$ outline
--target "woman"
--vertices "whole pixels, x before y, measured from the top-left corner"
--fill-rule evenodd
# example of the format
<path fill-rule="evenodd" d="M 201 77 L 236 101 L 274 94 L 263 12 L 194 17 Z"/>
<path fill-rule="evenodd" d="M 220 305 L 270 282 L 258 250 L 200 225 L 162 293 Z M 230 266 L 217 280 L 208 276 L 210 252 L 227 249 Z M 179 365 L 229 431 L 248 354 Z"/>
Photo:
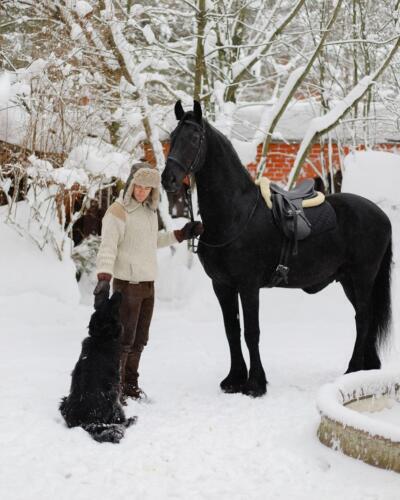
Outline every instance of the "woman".
<path fill-rule="evenodd" d="M 160 173 L 146 163 L 135 163 L 129 177 L 117 200 L 109 207 L 102 221 L 102 237 L 97 259 L 97 274 L 98 282 L 94 291 L 96 308 L 100 307 L 103 300 L 109 296 L 111 278 L 113 278 L 113 291 L 119 290 L 122 294 L 122 301 L 120 309 L 121 319 L 123 326 L 121 362 L 121 388 L 123 401 L 128 397 L 140 399 L 147 397 L 138 385 L 138 370 L 141 354 L 145 345 L 147 344 L 154 303 L 154 283 L 157 273 L 157 265 L 156 252 L 157 248 L 168 246 L 191 238 L 202 233 L 202 224 L 196 221 L 187 223 L 182 229 L 170 232 L 158 231 L 157 209 L 159 201 Z"/>

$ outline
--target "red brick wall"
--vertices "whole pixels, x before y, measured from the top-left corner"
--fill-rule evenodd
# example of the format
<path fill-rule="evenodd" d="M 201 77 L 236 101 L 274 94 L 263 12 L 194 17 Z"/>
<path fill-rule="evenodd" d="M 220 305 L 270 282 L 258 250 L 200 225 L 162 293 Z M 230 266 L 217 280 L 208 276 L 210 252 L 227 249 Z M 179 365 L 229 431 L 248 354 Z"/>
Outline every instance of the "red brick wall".
<path fill-rule="evenodd" d="M 270 147 L 268 155 L 266 168 L 263 174 L 273 181 L 286 181 L 294 162 L 300 143 L 287 144 L 283 143 L 272 143 Z M 325 165 L 329 165 L 329 153 L 327 144 L 321 148 L 320 144 L 314 144 L 308 154 L 308 158 L 319 172 L 322 172 L 321 157 Z M 299 179 L 303 179 L 307 177 L 316 177 L 317 175 L 308 162 L 300 173 Z M 336 144 L 332 144 L 332 161 L 336 170 L 340 168 L 339 149 Z M 248 170 L 255 175 L 257 165 L 260 159 L 262 150 L 262 144 L 259 144 L 257 152 L 257 156 L 255 161 L 247 165 Z M 144 144 L 145 159 L 154 165 L 155 162 L 151 147 L 149 144 Z M 393 144 L 381 144 L 375 147 L 375 150 L 394 151 L 400 148 Z M 167 155 L 169 150 L 169 143 L 163 143 L 164 154 Z M 349 146 L 344 146 L 342 152 L 345 156 L 350 150 Z M 355 148 L 362 151 L 366 148 L 362 145 Z"/>
<path fill-rule="evenodd" d="M 267 159 L 267 163 L 264 175 L 274 181 L 286 181 L 292 167 L 300 145 L 299 143 L 290 144 L 278 143 L 272 143 L 270 147 Z M 316 177 L 317 175 L 313 168 L 309 164 L 310 161 L 318 171 L 322 173 L 322 164 L 329 165 L 329 149 L 327 143 L 321 148 L 321 144 L 314 144 L 311 148 L 308 155 L 308 159 L 299 176 L 299 180 L 309 177 Z M 338 144 L 332 144 L 332 162 L 336 170 L 340 169 L 341 165 Z M 262 145 L 259 144 L 256 161 L 247 166 L 250 172 L 255 173 L 257 165 L 261 157 Z M 393 144 L 381 144 L 375 147 L 376 150 L 393 151 L 399 150 L 397 146 Z M 347 155 L 350 151 L 350 147 L 344 146 L 342 149 L 342 155 Z M 365 146 L 361 145 L 356 148 L 358 150 L 365 150 Z"/>

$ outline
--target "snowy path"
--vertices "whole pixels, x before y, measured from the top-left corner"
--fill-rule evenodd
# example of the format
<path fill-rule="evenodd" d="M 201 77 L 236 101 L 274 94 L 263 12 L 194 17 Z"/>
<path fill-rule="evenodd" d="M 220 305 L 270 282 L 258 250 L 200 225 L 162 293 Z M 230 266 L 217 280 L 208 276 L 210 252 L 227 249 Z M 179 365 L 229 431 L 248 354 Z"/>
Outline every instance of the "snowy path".
<path fill-rule="evenodd" d="M 201 302 L 184 309 L 161 302 L 157 306 L 149 345 L 145 352 L 141 377 L 142 385 L 152 398 L 152 404 L 130 403 L 126 413 L 140 416 L 137 425 L 129 430 L 120 445 L 97 444 L 81 429 L 68 430 L 63 424 L 57 409 L 58 400 L 68 389 L 70 372 L 78 355 L 91 309 L 84 306 L 75 308 L 38 294 L 28 294 L 17 297 L 1 297 L 3 345 L 0 356 L 0 389 L 1 393 L 0 428 L 0 498 L 4 500 L 89 499 L 202 499 L 395 500 L 399 498 L 400 475 L 376 469 L 325 448 L 316 439 L 316 430 L 319 420 L 315 405 L 316 394 L 321 385 L 333 380 L 345 370 L 354 340 L 352 311 L 338 287 L 334 286 L 312 298 L 301 292 L 275 290 L 262 292 L 262 358 L 269 382 L 267 397 L 255 400 L 241 395 L 224 395 L 217 386 L 228 370 L 228 351 L 217 304 L 210 291 L 204 293 Z M 395 362 L 396 356 L 393 352 L 388 364 Z"/>

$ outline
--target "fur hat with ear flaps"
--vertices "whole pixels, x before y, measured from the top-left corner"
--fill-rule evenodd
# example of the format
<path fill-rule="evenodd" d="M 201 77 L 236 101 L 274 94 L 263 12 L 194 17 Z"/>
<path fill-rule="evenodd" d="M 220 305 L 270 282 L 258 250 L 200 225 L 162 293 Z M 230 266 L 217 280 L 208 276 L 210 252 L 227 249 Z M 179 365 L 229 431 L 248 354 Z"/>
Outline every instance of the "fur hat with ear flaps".
<path fill-rule="evenodd" d="M 152 189 L 148 197 L 144 203 L 146 205 L 152 210 L 156 210 L 159 204 L 160 188 L 161 176 L 157 169 L 152 167 L 149 163 L 144 162 L 136 163 L 132 166 L 130 174 L 126 182 L 123 194 L 123 203 L 126 207 L 131 203 L 134 184 L 146 187 L 151 187 Z"/>

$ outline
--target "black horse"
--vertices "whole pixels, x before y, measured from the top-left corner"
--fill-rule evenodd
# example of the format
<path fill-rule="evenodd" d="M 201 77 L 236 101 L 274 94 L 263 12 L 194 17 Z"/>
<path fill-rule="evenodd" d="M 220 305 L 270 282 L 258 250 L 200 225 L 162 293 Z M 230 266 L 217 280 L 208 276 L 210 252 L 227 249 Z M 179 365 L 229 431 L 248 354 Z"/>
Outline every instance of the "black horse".
<path fill-rule="evenodd" d="M 179 100 L 174 107 L 179 124 L 171 136 L 171 148 L 162 177 L 163 186 L 168 191 L 177 191 L 186 175 L 193 174 L 197 185 L 199 207 L 205 230 L 199 241 L 198 254 L 205 271 L 212 280 L 213 288 L 221 306 L 231 357 L 231 367 L 228 375 L 220 384 L 224 392 L 240 392 L 254 396 L 265 395 L 267 382 L 259 352 L 259 288 L 271 286 L 271 278 L 280 259 L 283 236 L 274 221 L 272 212 L 259 195 L 259 189 L 241 163 L 230 141 L 203 118 L 200 104 L 195 101 L 193 110 L 185 113 Z M 309 293 L 317 293 L 335 280 L 340 282 L 348 299 L 354 307 L 357 333 L 354 350 L 346 372 L 381 368 L 377 349 L 388 338 L 391 314 L 390 279 L 392 256 L 391 224 L 387 216 L 377 205 L 360 196 L 342 193 L 328 196 L 326 200 L 333 207 L 337 222 L 333 229 L 307 238 L 298 244 L 298 256 L 290 257 L 290 271 L 287 284 L 280 285 L 287 288 L 300 288 Z M 248 373 L 241 349 L 238 295 L 241 299 L 244 323 L 244 335 L 250 356 L 250 368 Z"/>

